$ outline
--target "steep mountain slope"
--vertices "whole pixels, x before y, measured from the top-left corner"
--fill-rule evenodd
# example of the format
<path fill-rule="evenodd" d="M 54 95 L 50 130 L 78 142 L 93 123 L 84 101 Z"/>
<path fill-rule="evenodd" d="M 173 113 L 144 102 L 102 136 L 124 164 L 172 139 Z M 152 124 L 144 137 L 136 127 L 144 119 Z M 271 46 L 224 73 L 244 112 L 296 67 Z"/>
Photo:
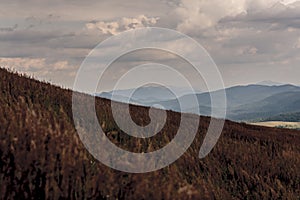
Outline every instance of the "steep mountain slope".
<path fill-rule="evenodd" d="M 172 165 L 158 171 L 144 174 L 132 174 L 116 171 L 105 166 L 93 158 L 83 146 L 74 128 L 72 117 L 71 102 L 72 92 L 44 83 L 11 73 L 0 69 L 0 193 L 0 199 L 48 198 L 54 199 L 183 199 L 300 199 L 300 173 L 298 169 L 300 162 L 300 131 L 286 130 L 253 126 L 227 121 L 221 137 L 213 151 L 205 159 L 199 160 L 198 153 L 209 123 L 210 118 L 202 117 L 195 140 L 186 153 Z M 112 142 L 125 149 L 135 152 L 153 151 L 165 145 L 175 136 L 180 120 L 180 113 L 168 112 L 168 118 L 165 126 L 162 131 L 152 138 L 142 139 L 131 138 L 118 129 L 112 117 L 110 106 L 110 101 L 97 98 L 96 107 L 100 123 Z M 138 124 L 143 125 L 149 123 L 148 108 L 144 107 L 130 106 L 132 117 Z M 83 94 L 82 98 L 92 98 Z"/>

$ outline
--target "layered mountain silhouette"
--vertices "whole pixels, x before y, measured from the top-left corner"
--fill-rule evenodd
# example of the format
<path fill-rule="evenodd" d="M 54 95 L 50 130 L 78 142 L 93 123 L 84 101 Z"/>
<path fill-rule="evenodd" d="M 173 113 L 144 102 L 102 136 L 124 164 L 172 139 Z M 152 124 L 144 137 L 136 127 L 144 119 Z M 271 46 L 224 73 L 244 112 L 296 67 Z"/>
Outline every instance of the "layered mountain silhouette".
<path fill-rule="evenodd" d="M 263 81 L 256 83 L 256 85 L 260 85 L 271 86 L 275 86 L 286 85 L 282 83 L 269 80 L 265 80 L 267 81 Z"/>
<path fill-rule="evenodd" d="M 286 113 L 274 116 L 261 119 L 260 121 L 275 121 L 292 122 L 299 122 L 300 120 L 300 112 L 293 112 L 289 113 Z"/>
<path fill-rule="evenodd" d="M 152 85 L 148 85 L 140 87 L 136 89 L 132 89 L 116 90 L 108 92 L 97 93 L 94 95 L 104 98 L 121 102 L 125 102 L 125 103 L 129 102 L 134 104 L 147 105 L 151 105 L 157 102 L 170 100 L 175 99 L 181 96 L 191 93 L 191 89 L 171 86 L 166 87 L 154 84 L 150 84 Z M 196 93 L 201 93 L 201 91 L 197 89 Z"/>
<path fill-rule="evenodd" d="M 4 70 L 0 69 L 0 199 L 152 199 L 300 199 L 300 173 L 299 169 L 300 161 L 300 131 L 254 126 L 226 121 L 221 137 L 212 152 L 205 159 L 199 159 L 198 154 L 210 122 L 211 118 L 192 115 L 200 120 L 197 135 L 191 146 L 183 156 L 169 166 L 157 171 L 143 174 L 132 174 L 111 169 L 95 159 L 84 147 L 74 127 L 72 111 L 72 91 L 64 89 Z M 95 106 L 99 122 L 103 130 L 112 143 L 126 150 L 138 153 L 154 151 L 163 147 L 173 139 L 180 123 L 181 114 L 176 112 L 168 111 L 166 123 L 162 130 L 153 137 L 145 139 L 131 137 L 118 128 L 112 115 L 111 108 L 111 101 L 96 97 Z M 148 107 L 130 105 L 131 118 L 139 125 L 144 126 L 150 122 Z M 83 100 L 95 97 L 84 94 L 80 94 Z M 239 107 L 241 100 L 237 97 L 232 100 Z M 82 109 L 83 114 L 90 112 Z M 295 94 L 287 94 L 289 98 Z"/>
<path fill-rule="evenodd" d="M 227 100 L 227 114 L 226 118 L 237 121 L 253 121 L 268 118 L 282 114 L 293 112 L 300 112 L 300 87 L 292 85 L 285 85 L 281 84 L 269 86 L 270 85 L 256 85 L 241 86 L 237 86 L 225 89 Z M 171 99 L 169 95 L 164 96 L 166 93 L 160 93 L 161 97 L 170 98 L 167 100 L 156 101 L 151 98 L 151 92 L 147 92 L 147 96 L 152 101 L 142 100 L 133 100 L 133 102 L 137 102 L 141 105 L 150 106 L 157 104 L 161 105 L 166 109 L 180 112 L 181 110 L 179 102 L 182 102 L 186 105 L 190 106 L 183 111 L 201 115 L 211 116 L 211 95 L 218 97 L 216 107 L 217 110 L 221 100 L 222 102 L 221 91 L 218 91 L 201 93 L 197 93 L 196 96 L 198 100 L 198 105 L 191 104 L 194 95 L 189 94 L 181 96 L 177 99 Z M 115 96 L 114 100 L 118 101 L 122 101 L 122 99 Z M 144 87 L 138 90 L 145 90 Z M 106 98 L 111 99 L 107 95 Z M 200 109 L 200 113 L 196 111 Z"/>

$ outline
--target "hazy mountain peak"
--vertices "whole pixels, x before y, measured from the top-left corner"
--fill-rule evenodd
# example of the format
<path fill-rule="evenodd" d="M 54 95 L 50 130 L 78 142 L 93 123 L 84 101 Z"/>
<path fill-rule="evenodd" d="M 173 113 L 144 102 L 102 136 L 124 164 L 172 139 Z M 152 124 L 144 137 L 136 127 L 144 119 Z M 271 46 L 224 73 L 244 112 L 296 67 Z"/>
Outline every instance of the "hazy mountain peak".
<path fill-rule="evenodd" d="M 257 85 L 272 86 L 278 86 L 285 85 L 285 84 L 273 81 L 269 80 L 265 80 L 267 81 L 262 81 L 257 83 Z"/>

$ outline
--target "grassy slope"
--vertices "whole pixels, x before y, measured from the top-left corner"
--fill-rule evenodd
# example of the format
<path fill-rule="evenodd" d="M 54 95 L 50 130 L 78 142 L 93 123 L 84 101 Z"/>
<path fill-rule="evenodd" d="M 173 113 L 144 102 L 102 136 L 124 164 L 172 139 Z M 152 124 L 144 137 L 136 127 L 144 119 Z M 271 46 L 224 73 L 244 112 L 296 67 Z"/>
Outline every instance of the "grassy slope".
<path fill-rule="evenodd" d="M 291 199 L 300 199 L 300 173 L 298 169 L 300 165 L 300 132 L 295 131 L 246 125 L 227 121 L 221 137 L 217 145 L 207 158 L 201 160 L 197 158 L 202 140 L 209 123 L 209 118 L 202 117 L 198 133 L 194 142 L 187 152 L 173 164 L 159 171 L 143 174 L 130 174 L 113 170 L 96 161 L 85 149 L 79 139 L 72 123 L 71 100 L 72 92 L 10 73 L 0 68 L 0 195 L 0 199 L 17 198 L 42 197 L 54 199 L 61 198 L 83 199 L 92 198 L 146 199 L 150 198 L 181 199 L 195 198 L 208 199 L 265 199 L 285 197 Z M 151 139 L 131 139 L 119 130 L 112 119 L 109 100 L 97 99 L 96 106 L 100 122 L 112 141 L 123 148 L 136 152 L 147 151 L 152 151 L 159 148 L 171 140 L 179 122 L 180 113 L 168 112 L 167 123 L 161 133 Z M 149 121 L 147 108 L 131 106 L 131 112 L 134 120 L 141 124 L 145 124 Z"/>

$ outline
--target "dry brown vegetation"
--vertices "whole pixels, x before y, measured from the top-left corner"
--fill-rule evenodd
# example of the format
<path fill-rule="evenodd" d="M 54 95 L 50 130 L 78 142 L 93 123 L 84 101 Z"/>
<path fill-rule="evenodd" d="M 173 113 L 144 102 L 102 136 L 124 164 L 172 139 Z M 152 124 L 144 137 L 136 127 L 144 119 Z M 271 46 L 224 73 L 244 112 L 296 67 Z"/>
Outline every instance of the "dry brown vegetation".
<path fill-rule="evenodd" d="M 300 132 L 293 130 L 270 128 L 234 123 L 227 120 L 221 137 L 213 151 L 204 159 L 197 159 L 202 140 L 211 119 L 207 117 L 201 117 L 198 133 L 194 142 L 185 154 L 173 164 L 159 171 L 143 174 L 131 174 L 117 171 L 103 165 L 93 158 L 83 146 L 76 132 L 73 124 L 71 104 L 72 91 L 66 90 L 0 69 L 0 199 L 26 199 L 30 198 L 51 199 L 178 199 L 300 199 Z M 150 151 L 160 148 L 170 141 L 176 132 L 180 117 L 180 113 L 168 112 L 167 122 L 162 131 L 154 137 L 149 139 L 132 139 L 117 128 L 112 117 L 110 107 L 110 101 L 97 98 L 96 105 L 99 120 L 110 139 L 119 146 L 135 152 Z M 148 108 L 131 106 L 131 113 L 134 120 L 139 124 L 143 125 L 149 123 Z"/>

